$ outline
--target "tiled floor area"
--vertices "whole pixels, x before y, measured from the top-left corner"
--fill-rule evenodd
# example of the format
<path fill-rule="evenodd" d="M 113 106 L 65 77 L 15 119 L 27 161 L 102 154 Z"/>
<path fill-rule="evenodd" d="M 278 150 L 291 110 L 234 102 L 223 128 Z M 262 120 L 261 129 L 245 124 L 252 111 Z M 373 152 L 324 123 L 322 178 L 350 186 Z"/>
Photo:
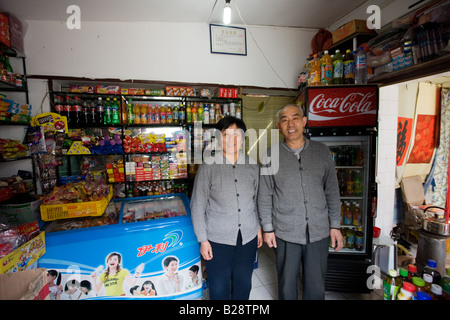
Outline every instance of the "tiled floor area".
<path fill-rule="evenodd" d="M 278 300 L 276 267 L 275 262 L 275 252 L 265 244 L 258 250 L 258 268 L 254 270 L 252 280 L 252 290 L 250 296 L 250 300 Z M 325 300 L 382 300 L 382 294 L 381 290 L 375 290 L 369 294 L 357 294 L 333 292 L 326 292 Z M 299 290 L 299 299 L 301 299 L 301 287 Z"/>

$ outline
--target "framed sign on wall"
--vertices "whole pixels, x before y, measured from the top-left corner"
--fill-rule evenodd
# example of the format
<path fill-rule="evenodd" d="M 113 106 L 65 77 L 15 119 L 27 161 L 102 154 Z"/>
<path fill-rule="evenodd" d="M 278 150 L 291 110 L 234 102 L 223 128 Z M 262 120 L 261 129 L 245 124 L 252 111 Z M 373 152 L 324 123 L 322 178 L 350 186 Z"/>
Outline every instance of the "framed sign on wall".
<path fill-rule="evenodd" d="M 210 24 L 210 43 L 211 53 L 242 55 L 247 56 L 246 35 L 246 28 L 224 26 L 212 24 Z"/>

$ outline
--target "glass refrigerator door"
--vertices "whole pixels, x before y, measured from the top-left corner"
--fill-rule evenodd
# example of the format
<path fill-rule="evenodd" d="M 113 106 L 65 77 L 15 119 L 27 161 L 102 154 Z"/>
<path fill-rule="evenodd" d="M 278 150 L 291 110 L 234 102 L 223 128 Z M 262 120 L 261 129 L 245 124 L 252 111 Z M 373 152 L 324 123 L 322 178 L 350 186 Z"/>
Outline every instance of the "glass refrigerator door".
<path fill-rule="evenodd" d="M 338 179 L 341 203 L 341 230 L 344 240 L 344 249 L 336 253 L 358 255 L 367 253 L 367 245 L 366 236 L 368 233 L 368 217 L 370 205 L 368 196 L 369 188 L 369 165 L 370 137 L 366 136 L 335 136 L 325 137 L 313 137 L 310 139 L 322 142 L 329 147 L 332 154 Z M 330 247 L 330 253 L 335 251 Z"/>

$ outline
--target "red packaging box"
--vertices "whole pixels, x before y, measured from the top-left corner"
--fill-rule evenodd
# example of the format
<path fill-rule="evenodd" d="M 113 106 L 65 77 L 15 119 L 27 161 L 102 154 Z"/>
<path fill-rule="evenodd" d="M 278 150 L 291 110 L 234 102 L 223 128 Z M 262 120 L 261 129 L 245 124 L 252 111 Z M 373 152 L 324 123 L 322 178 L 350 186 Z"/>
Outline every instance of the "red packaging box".
<path fill-rule="evenodd" d="M 8 47 L 10 47 L 11 43 L 10 40 L 10 33 L 9 18 L 5 15 L 6 14 L 0 13 L 0 42 L 7 46 Z"/>

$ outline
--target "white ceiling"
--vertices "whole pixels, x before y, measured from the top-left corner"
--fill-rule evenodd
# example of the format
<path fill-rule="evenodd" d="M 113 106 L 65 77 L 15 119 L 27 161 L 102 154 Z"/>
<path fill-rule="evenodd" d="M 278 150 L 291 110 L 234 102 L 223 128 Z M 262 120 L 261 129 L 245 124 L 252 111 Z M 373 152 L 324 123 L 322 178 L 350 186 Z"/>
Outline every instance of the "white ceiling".
<path fill-rule="evenodd" d="M 138 22 L 146 21 L 161 22 L 206 23 L 217 23 L 222 24 L 222 17 L 225 0 L 89 0 L 0 0 L 0 9 L 12 13 L 22 20 L 35 20 L 66 21 L 70 14 L 66 12 L 69 5 L 77 5 L 80 9 L 82 21 L 106 21 L 117 22 L 121 21 Z M 254 25 L 313 28 L 326 28 L 363 4 L 368 0 L 231 0 L 232 14 L 231 24 L 240 25 Z"/>

